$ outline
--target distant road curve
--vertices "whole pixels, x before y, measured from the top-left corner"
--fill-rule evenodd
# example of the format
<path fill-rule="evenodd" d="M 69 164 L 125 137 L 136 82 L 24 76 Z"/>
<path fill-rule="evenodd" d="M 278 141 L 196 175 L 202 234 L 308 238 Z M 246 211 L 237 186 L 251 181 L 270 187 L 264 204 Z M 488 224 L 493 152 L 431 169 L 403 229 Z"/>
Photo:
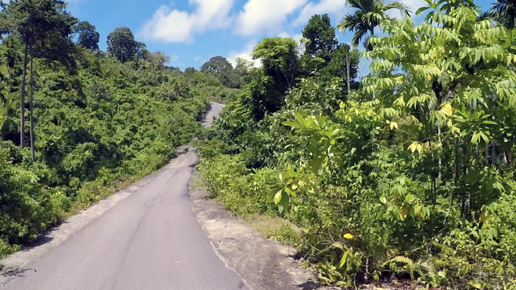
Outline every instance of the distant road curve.
<path fill-rule="evenodd" d="M 214 118 L 220 115 L 221 112 L 225 106 L 225 105 L 219 103 L 211 102 L 211 108 L 206 117 L 204 121 L 203 120 L 203 125 L 208 127 L 212 125 L 213 121 Z"/>
<path fill-rule="evenodd" d="M 173 160 L 164 168 L 147 178 L 144 184 L 119 194 L 126 194 L 109 209 L 99 216 L 91 218 L 87 210 L 76 219 L 84 219 L 78 223 L 72 218 L 51 234 L 56 240 L 61 236 L 66 236 L 63 242 L 31 261 L 22 261 L 25 257 L 23 252 L 10 260 L 20 261 L 21 269 L 14 268 L 0 279 L 0 289 L 89 289 L 193 289 L 197 290 L 214 289 L 249 289 L 245 282 L 232 270 L 226 267 L 217 255 L 192 211 L 192 203 L 187 189 L 197 157 L 195 153 L 191 151 Z M 207 126 L 211 125 L 214 117 L 218 115 L 223 108 L 222 104 L 212 103 L 211 110 L 203 123 Z M 59 233 L 66 227 L 73 229 L 73 223 L 81 224 L 74 233 Z"/>

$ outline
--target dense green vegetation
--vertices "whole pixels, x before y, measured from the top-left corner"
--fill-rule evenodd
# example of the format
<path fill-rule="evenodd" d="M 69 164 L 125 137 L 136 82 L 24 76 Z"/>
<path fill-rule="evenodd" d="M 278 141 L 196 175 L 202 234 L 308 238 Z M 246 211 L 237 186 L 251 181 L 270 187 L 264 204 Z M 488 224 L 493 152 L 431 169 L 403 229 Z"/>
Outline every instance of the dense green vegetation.
<path fill-rule="evenodd" d="M 353 13 L 345 16 L 337 28 L 354 34 L 353 47 L 338 43 L 328 15 L 314 15 L 303 31 L 303 50 L 290 38 L 266 38 L 256 46 L 252 56 L 263 64 L 257 69 L 240 58 L 235 67 L 223 57 L 213 57 L 198 70 L 190 67 L 183 72 L 167 66 L 169 58 L 161 52 L 150 52 L 126 26 L 109 33 L 106 53 L 98 49 L 99 34 L 91 23 L 80 21 L 66 12 L 66 3 L 58 0 L 12 0 L 0 8 L 0 256 L 16 250 L 65 217 L 112 193 L 117 188 L 159 168 L 175 155 L 175 149 L 201 131 L 199 123 L 209 99 L 229 103 L 219 120 L 205 132 L 200 168 L 213 193 L 232 210 L 241 215 L 260 213 L 283 217 L 300 229 L 299 233 L 285 225 L 274 234 L 296 245 L 309 263 L 319 271 L 321 282 L 347 287 L 396 279 L 410 280 L 415 286 L 461 289 L 516 289 L 516 185 L 514 160 L 516 135 L 516 37 L 514 0 L 497 0 L 490 11 L 481 12 L 472 0 L 427 0 L 428 6 L 416 12 L 427 14 L 424 22 L 416 25 L 409 17 L 399 20 L 389 16 L 388 11 L 395 8 L 408 17 L 407 7 L 397 1 L 349 0 Z M 368 77 L 356 79 L 360 56 L 371 60 Z M 362 55 L 356 48 L 361 40 L 365 40 Z"/>
<path fill-rule="evenodd" d="M 120 28 L 110 34 L 107 53 L 98 50 L 99 35 L 92 24 L 79 21 L 65 11 L 66 6 L 62 1 L 46 0 L 14 0 L 2 7 L 0 14 L 0 180 L 0 256 L 7 254 L 36 239 L 40 233 L 69 215 L 112 193 L 122 186 L 157 169 L 174 156 L 176 147 L 189 141 L 200 129 L 199 122 L 208 105 L 208 98 L 231 98 L 223 94 L 225 88 L 217 77 L 192 70 L 186 73 L 165 66 L 168 60 L 164 54 L 147 52 L 144 44 L 137 42 L 128 28 Z"/>
<path fill-rule="evenodd" d="M 207 133 L 200 168 L 213 193 L 237 214 L 263 213 L 282 216 L 303 229 L 296 245 L 304 257 L 319 271 L 321 282 L 351 287 L 364 283 L 404 278 L 421 287 L 449 287 L 453 289 L 515 289 L 516 283 L 516 188 L 514 155 L 516 151 L 516 31 L 514 27 L 514 1 L 497 0 L 492 10 L 482 14 L 472 1 L 451 0 L 427 1 L 429 6 L 418 11 L 427 13 L 426 20 L 417 26 L 409 17 L 399 20 L 387 16 L 386 11 L 391 8 L 406 9 L 398 3 L 387 5 L 379 0 L 350 1 L 356 12 L 345 17 L 339 28 L 354 30 L 356 43 L 366 34 L 370 34 L 363 56 L 371 60 L 370 75 L 355 83 L 358 54 L 345 45 L 338 46 L 327 16 L 314 16 L 303 32 L 306 49 L 299 58 L 292 40 L 281 38 L 265 39 L 255 48 L 254 57 L 262 61 L 263 67 L 252 71 L 242 94 L 227 106 L 221 117 Z"/>

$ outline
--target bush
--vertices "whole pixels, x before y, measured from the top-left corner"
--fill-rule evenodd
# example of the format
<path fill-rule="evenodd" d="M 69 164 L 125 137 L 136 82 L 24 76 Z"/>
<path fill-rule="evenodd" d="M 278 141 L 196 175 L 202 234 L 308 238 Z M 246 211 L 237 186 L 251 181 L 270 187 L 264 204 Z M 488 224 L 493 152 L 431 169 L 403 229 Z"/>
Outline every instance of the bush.
<path fill-rule="evenodd" d="M 403 141 L 403 136 L 409 136 L 415 125 L 409 118 L 396 120 L 397 133 L 393 131 L 389 116 L 381 113 L 380 101 L 360 102 L 350 100 L 340 105 L 340 109 L 330 116 L 316 115 L 307 110 L 308 105 L 296 113 L 287 109 L 266 117 L 254 126 L 249 123 L 238 100 L 228 106 L 216 124 L 206 135 L 207 139 L 200 150 L 202 158 L 199 167 L 215 196 L 231 210 L 241 215 L 260 213 L 274 214 L 288 219 L 303 229 L 298 247 L 302 254 L 319 272 L 321 282 L 347 287 L 360 283 L 398 279 L 410 279 L 416 285 L 427 287 L 450 287 L 454 289 L 510 289 L 516 285 L 516 215 L 513 210 L 516 205 L 516 184 L 512 171 L 507 164 L 489 164 L 484 154 L 457 156 L 452 155 L 439 166 L 442 174 L 449 174 L 467 162 L 469 168 L 451 176 L 439 178 L 437 152 L 428 145 L 419 152 Z M 450 151 L 458 150 L 454 142 L 450 139 Z"/>
<path fill-rule="evenodd" d="M 32 162 L 29 149 L 19 150 L 18 101 L 19 83 L 12 83 L 13 91 L 6 94 L 6 102 L 1 102 L 0 154 L 0 257 L 17 249 L 19 245 L 34 241 L 41 232 L 54 225 L 78 209 L 86 207 L 114 192 L 120 185 L 150 173 L 164 165 L 175 153 L 176 147 L 187 142 L 198 133 L 201 127 L 199 121 L 208 106 L 208 98 L 200 93 L 191 80 L 183 75 L 157 67 L 148 61 L 137 59 L 122 63 L 110 57 L 100 58 L 86 50 L 78 50 L 75 57 L 80 59 L 81 65 L 76 74 L 71 75 L 59 64 L 35 60 L 36 83 L 34 98 L 34 114 L 36 118 L 35 136 L 36 162 Z M 21 80 L 20 71 L 15 67 L 12 78 L 17 81 Z M 0 79 L 0 86 L 8 87 L 5 79 Z M 4 50 L 6 44 L 1 44 L 0 51 Z"/>

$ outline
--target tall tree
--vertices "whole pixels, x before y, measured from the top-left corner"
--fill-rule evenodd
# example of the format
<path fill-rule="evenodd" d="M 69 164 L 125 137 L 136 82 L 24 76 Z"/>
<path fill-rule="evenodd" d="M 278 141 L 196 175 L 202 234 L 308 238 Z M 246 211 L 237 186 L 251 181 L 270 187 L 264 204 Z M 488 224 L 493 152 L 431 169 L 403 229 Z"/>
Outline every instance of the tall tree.
<path fill-rule="evenodd" d="M 83 47 L 90 50 L 99 50 L 98 42 L 99 44 L 100 34 L 96 30 L 95 26 L 87 21 L 80 21 L 74 28 L 74 32 L 78 33 L 78 39 L 77 43 Z"/>
<path fill-rule="evenodd" d="M 397 108 L 415 122 L 419 131 L 409 148 L 414 152 L 428 151 L 432 166 L 428 169 L 434 193 L 440 181 L 452 183 L 454 188 L 460 188 L 463 215 L 468 217 L 472 210 L 480 210 L 479 201 L 488 199 L 484 192 L 478 190 L 479 169 L 490 162 L 495 163 L 496 152 L 493 148 L 498 147 L 501 152 L 514 150 L 514 128 L 507 116 L 513 116 L 516 102 L 516 73 L 509 68 L 516 62 L 513 55 L 507 52 L 500 43 L 506 38 L 507 29 L 493 26 L 490 20 L 478 20 L 479 9 L 467 7 L 458 1 L 450 1 L 445 5 L 440 1 L 433 3 L 435 10 L 428 22 L 416 27 L 411 19 L 389 22 L 385 30 L 389 36 L 377 39 L 375 48 L 364 55 L 372 59 L 371 70 L 377 73 L 363 80 L 365 92 L 369 93 L 374 91 L 379 92 L 379 98 L 388 108 Z M 450 158 L 448 180 L 442 177 L 442 167 L 449 166 L 441 161 Z M 395 116 L 394 110 L 389 114 Z"/>
<path fill-rule="evenodd" d="M 277 83 L 282 83 L 285 90 L 292 88 L 295 84 L 295 79 L 299 71 L 299 58 L 297 54 L 297 44 L 295 40 L 288 38 L 275 37 L 277 38 L 264 38 L 255 48 L 253 52 L 253 58 L 261 60 L 266 73 L 268 75 L 274 78 Z"/>
<path fill-rule="evenodd" d="M 348 0 L 347 4 L 356 10 L 353 14 L 347 14 L 343 19 L 341 23 L 337 26 L 340 31 L 343 31 L 348 29 L 355 32 L 352 41 L 353 45 L 358 46 L 360 40 L 368 34 L 374 35 L 374 29 L 378 26 L 385 20 L 391 18 L 387 15 L 387 11 L 393 9 L 399 10 L 404 16 L 408 16 L 410 12 L 406 5 L 398 1 L 394 1 L 390 3 L 386 4 L 381 0 Z"/>
<path fill-rule="evenodd" d="M 249 79 L 251 73 L 254 69 L 254 64 L 252 61 L 248 60 L 239 57 L 235 60 L 236 64 L 234 70 L 235 74 L 239 75 L 240 83 L 243 84 L 249 83 L 250 79 L 250 77 Z"/>
<path fill-rule="evenodd" d="M 0 55 L 0 84 L 2 84 L 2 86 L 0 86 L 0 106 L 4 103 L 8 102 L 7 101 L 6 96 L 5 98 L 6 88 L 2 83 L 5 79 L 7 74 L 8 74 L 8 66 L 4 64 L 3 54 L 1 57 Z M 0 127 L 1 129 L 2 121 L 2 113 L 4 112 L 0 112 Z M 2 40 L 1 35 L 0 36 L 0 40 Z"/>
<path fill-rule="evenodd" d="M 66 2 L 58 0 L 13 0 L 6 4 L 2 3 L 3 12 L 0 17 L 0 26 L 2 31 L 19 36 L 24 43 L 24 54 L 21 95 L 20 98 L 20 144 L 21 148 L 25 148 L 25 105 L 26 85 L 27 67 L 29 58 L 29 54 L 32 56 L 35 52 L 46 57 L 59 59 L 62 58 L 62 53 L 68 51 L 67 46 L 70 42 L 69 36 L 71 32 L 71 26 L 77 22 L 75 18 L 69 15 L 66 11 Z M 33 121 L 31 117 L 31 126 L 33 129 Z"/>
<path fill-rule="evenodd" d="M 218 56 L 210 58 L 210 60 L 204 63 L 201 68 L 201 71 L 207 73 L 221 74 L 228 71 L 233 69 L 233 67 L 229 61 L 225 58 L 221 56 Z"/>
<path fill-rule="evenodd" d="M 150 53 L 149 58 L 150 61 L 157 64 L 159 68 L 164 68 L 165 65 L 170 62 L 170 57 L 163 53 L 164 52 L 156 51 L 158 52 Z"/>
<path fill-rule="evenodd" d="M 107 48 L 108 52 L 114 56 L 122 62 L 126 62 L 135 56 L 141 46 L 141 44 L 136 41 L 132 32 L 128 27 L 121 27 L 116 29 L 108 35 L 107 40 Z"/>
<path fill-rule="evenodd" d="M 225 58 L 221 56 L 212 57 L 212 58 L 201 66 L 201 72 L 214 74 L 221 82 L 225 86 L 234 88 L 240 86 L 240 81 L 238 73 L 234 69 L 231 63 Z"/>
<path fill-rule="evenodd" d="M 150 59 L 151 52 L 147 49 L 146 44 L 143 42 L 136 41 L 136 56 L 138 56 L 140 58 L 146 59 Z"/>
<path fill-rule="evenodd" d="M 335 35 L 335 29 L 331 25 L 329 16 L 326 14 L 322 15 L 313 15 L 304 29 L 303 28 L 302 35 L 306 41 L 304 54 L 313 58 L 322 58 L 327 62 L 331 59 L 331 55 L 336 49 L 338 42 Z"/>
<path fill-rule="evenodd" d="M 493 6 L 490 11 L 490 14 L 499 22 L 503 25 L 510 29 L 516 28 L 516 1 L 512 0 L 496 0 L 493 4 Z"/>
<path fill-rule="evenodd" d="M 184 74 L 188 75 L 192 75 L 196 73 L 194 72 L 198 71 L 194 68 L 192 67 L 187 67 L 186 69 L 185 67 Z"/>
<path fill-rule="evenodd" d="M 263 67 L 255 72 L 252 76 L 250 87 L 251 93 L 251 97 L 248 101 L 253 109 L 253 113 L 255 120 L 259 121 L 268 113 L 272 113 L 281 109 L 285 103 L 285 96 L 287 91 L 295 86 L 297 77 L 299 76 L 299 70 L 300 64 L 297 52 L 297 44 L 295 40 L 287 38 L 275 37 L 277 38 L 264 38 L 261 43 L 256 46 L 253 52 L 253 58 L 261 60 Z"/>
<path fill-rule="evenodd" d="M 360 52 L 356 49 L 352 49 L 349 45 L 345 44 L 340 44 L 337 48 L 332 54 L 331 60 L 329 62 L 326 67 L 323 68 L 321 74 L 324 76 L 335 77 L 339 77 L 342 81 L 346 83 L 347 89 L 347 93 L 349 94 L 352 87 L 355 88 L 357 85 L 353 81 L 357 76 L 359 60 L 360 60 Z"/>
<path fill-rule="evenodd" d="M 250 71 L 251 70 L 254 68 L 254 65 L 252 61 L 239 57 L 237 57 L 235 61 L 236 63 L 235 69 L 240 70 Z"/>

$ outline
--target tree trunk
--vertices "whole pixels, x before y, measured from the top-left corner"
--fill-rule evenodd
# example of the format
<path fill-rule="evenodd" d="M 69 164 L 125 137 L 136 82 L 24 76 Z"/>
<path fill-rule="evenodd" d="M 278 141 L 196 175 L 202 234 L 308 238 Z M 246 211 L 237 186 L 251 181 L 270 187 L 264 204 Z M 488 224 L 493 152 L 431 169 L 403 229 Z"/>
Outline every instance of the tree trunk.
<path fill-rule="evenodd" d="M 489 158 L 489 151 L 490 147 L 489 143 L 486 143 L 485 150 L 485 161 L 488 166 L 491 165 Z"/>
<path fill-rule="evenodd" d="M 442 179 L 442 158 L 440 152 L 438 154 L 438 179 L 441 183 Z M 441 125 L 439 120 L 437 125 L 438 131 L 438 138 L 439 146 L 442 146 L 441 129 Z"/>
<path fill-rule="evenodd" d="M 30 64 L 31 68 L 30 75 L 30 142 L 32 158 L 33 164 L 35 161 L 35 147 L 34 145 L 35 141 L 34 130 L 34 118 L 33 107 L 34 109 L 33 100 L 34 81 L 33 70 L 33 58 L 32 53 L 31 51 L 30 60 Z"/>
<path fill-rule="evenodd" d="M 348 53 L 346 57 L 347 76 L 347 89 L 348 97 L 349 99 L 350 91 L 350 64 L 349 55 L 350 51 L 348 51 Z"/>
<path fill-rule="evenodd" d="M 495 167 L 497 163 L 496 152 L 496 143 L 493 142 L 493 144 L 491 150 L 491 155 L 492 163 Z"/>
<path fill-rule="evenodd" d="M 20 122 L 21 120 L 20 127 L 20 146 L 22 150 L 25 146 L 25 98 L 26 76 L 27 72 L 28 54 L 28 44 L 25 45 L 24 60 L 23 68 L 22 81 L 21 95 L 20 106 L 21 115 Z"/>
<path fill-rule="evenodd" d="M 373 92 L 373 100 L 377 99 L 376 98 L 376 94 L 374 90 Z M 374 28 L 373 28 L 369 31 L 371 31 L 371 36 L 374 36 Z M 374 72 L 372 73 L 375 75 L 376 75 Z"/>

